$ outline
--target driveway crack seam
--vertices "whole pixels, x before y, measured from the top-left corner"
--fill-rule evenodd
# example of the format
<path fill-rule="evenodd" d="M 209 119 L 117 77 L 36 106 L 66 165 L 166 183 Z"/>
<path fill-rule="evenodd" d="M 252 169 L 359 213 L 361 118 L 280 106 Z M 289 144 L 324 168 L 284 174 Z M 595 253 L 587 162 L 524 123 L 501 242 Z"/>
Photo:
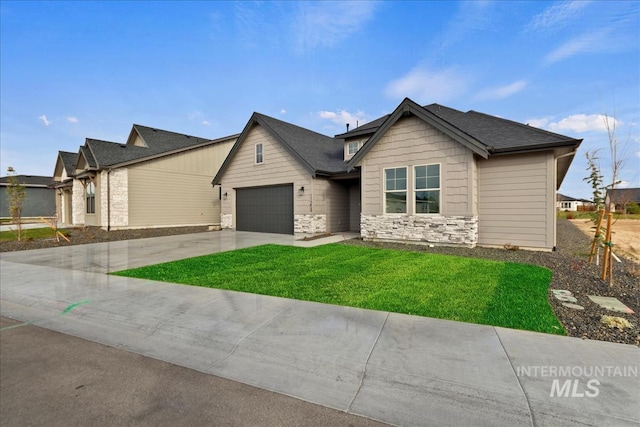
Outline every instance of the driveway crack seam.
<path fill-rule="evenodd" d="M 254 333 L 259 329 L 270 322 L 277 317 L 282 313 L 290 308 L 289 306 L 284 308 L 263 322 L 252 330 L 238 341 L 227 355 L 211 364 L 215 366 L 225 361 L 233 355 L 236 350 L 244 340 L 250 336 Z"/>
<path fill-rule="evenodd" d="M 365 362 L 364 367 L 358 388 L 355 393 L 345 411 L 346 413 L 350 413 L 351 408 L 363 385 L 366 374 L 367 367 L 372 353 L 379 340 L 379 339 L 390 314 L 388 311 L 387 313 L 376 338 L 368 354 Z"/>
<path fill-rule="evenodd" d="M 507 351 L 495 327 L 491 329 L 493 329 L 496 336 L 507 358 L 512 369 L 512 371 L 516 379 L 520 389 L 525 399 L 525 400 L 529 414 L 530 424 L 533 427 L 535 426 L 533 415 L 529 399 L 524 389 L 515 369 Z"/>

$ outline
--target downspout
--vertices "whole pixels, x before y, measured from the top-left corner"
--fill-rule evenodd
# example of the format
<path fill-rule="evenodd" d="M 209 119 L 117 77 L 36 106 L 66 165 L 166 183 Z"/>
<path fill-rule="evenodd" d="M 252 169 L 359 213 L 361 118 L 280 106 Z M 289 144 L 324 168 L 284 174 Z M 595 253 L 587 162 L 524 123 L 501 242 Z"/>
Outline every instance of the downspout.
<path fill-rule="evenodd" d="M 575 156 L 578 150 L 576 149 L 570 152 L 560 155 L 556 157 L 554 155 L 554 178 L 555 176 L 554 183 L 554 196 L 553 200 L 554 208 L 554 220 L 553 224 L 554 230 L 553 234 L 554 240 L 554 245 L 552 249 L 554 252 L 557 251 L 557 210 L 556 205 L 557 199 L 556 195 L 557 189 L 557 165 L 558 159 L 570 156 Z"/>
<path fill-rule="evenodd" d="M 110 167 L 107 171 L 107 231 L 110 231 L 110 174 L 112 170 Z"/>

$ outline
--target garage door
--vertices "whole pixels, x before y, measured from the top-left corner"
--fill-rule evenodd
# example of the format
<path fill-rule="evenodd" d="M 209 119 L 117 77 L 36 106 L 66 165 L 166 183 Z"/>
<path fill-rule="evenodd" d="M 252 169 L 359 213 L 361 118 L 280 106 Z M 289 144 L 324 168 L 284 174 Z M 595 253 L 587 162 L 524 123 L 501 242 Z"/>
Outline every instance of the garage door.
<path fill-rule="evenodd" d="M 293 234 L 293 225 L 294 221 L 293 210 L 293 184 L 274 186 L 236 189 L 236 229 L 240 231 L 250 231 L 288 234 Z"/>

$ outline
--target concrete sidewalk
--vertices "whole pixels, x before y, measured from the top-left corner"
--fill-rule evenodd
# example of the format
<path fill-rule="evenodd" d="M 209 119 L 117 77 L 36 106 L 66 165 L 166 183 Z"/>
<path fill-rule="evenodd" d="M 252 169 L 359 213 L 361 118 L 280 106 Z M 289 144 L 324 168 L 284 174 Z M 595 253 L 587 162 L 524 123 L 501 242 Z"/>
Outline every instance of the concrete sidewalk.
<path fill-rule="evenodd" d="M 217 425 L 245 427 L 250 426 L 291 426 L 330 427 L 335 426 L 372 427 L 385 425 L 374 421 L 218 377 L 64 334 L 30 325 L 10 328 L 19 322 L 0 317 L 0 421 L 3 426 L 96 426 L 103 425 L 180 426 Z"/>
<path fill-rule="evenodd" d="M 264 243 L 299 244 L 292 237 L 252 233 L 219 232 L 0 254 L 1 315 L 266 389 L 339 410 L 396 425 L 640 425 L 640 349 L 633 346 L 585 340 L 427 318 L 105 275 L 105 272 Z"/>

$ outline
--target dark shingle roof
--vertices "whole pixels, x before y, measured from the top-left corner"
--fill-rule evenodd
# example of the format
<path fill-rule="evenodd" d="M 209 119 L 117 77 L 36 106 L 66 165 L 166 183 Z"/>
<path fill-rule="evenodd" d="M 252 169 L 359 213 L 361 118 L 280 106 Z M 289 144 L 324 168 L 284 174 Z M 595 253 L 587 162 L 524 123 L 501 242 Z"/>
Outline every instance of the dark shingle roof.
<path fill-rule="evenodd" d="M 610 197 L 613 203 L 620 204 L 624 204 L 633 201 L 640 204 L 640 188 L 621 188 L 619 189 L 607 190 L 607 193 Z"/>
<path fill-rule="evenodd" d="M 89 152 L 88 160 L 91 167 L 101 168 L 148 159 L 161 155 L 207 144 L 213 144 L 221 140 L 236 137 L 234 135 L 215 140 L 167 131 L 140 125 L 134 124 L 132 130 L 132 135 L 138 134 L 146 146 L 137 146 L 130 142 L 125 144 L 87 138 L 84 146 L 85 152 Z"/>
<path fill-rule="evenodd" d="M 80 154 L 86 159 L 87 163 L 90 168 L 96 168 L 97 164 L 95 159 L 93 155 L 87 145 L 80 147 Z"/>
<path fill-rule="evenodd" d="M 432 104 L 424 107 L 424 108 L 485 144 L 492 151 L 496 153 L 538 147 L 556 146 L 565 144 L 570 145 L 576 142 L 576 139 L 505 119 L 471 110 L 466 113 L 436 104 Z"/>
<path fill-rule="evenodd" d="M 255 117 L 260 121 L 262 125 L 267 126 L 275 134 L 280 137 L 281 142 L 287 145 L 289 149 L 293 151 L 316 172 L 339 173 L 346 171 L 344 159 L 344 140 L 342 139 L 329 137 L 315 132 L 259 113 L 255 113 Z"/>
<path fill-rule="evenodd" d="M 53 182 L 53 177 L 47 176 L 42 176 L 20 175 L 14 175 L 18 179 L 18 183 L 22 184 L 26 186 L 47 186 Z M 0 177 L 0 184 L 8 184 L 10 176 Z"/>
<path fill-rule="evenodd" d="M 579 199 L 564 195 L 560 193 L 557 193 L 557 195 L 556 200 L 559 201 L 572 202 L 570 201 L 588 202 L 586 203 L 590 202 L 590 201 L 583 199 Z"/>
<path fill-rule="evenodd" d="M 337 139 L 338 138 L 350 137 L 349 138 L 373 133 L 379 128 L 390 115 L 388 114 L 370 122 L 364 124 L 348 132 L 341 134 L 336 135 Z"/>
<path fill-rule="evenodd" d="M 77 161 L 78 153 L 75 153 L 63 151 L 59 151 L 59 155 L 66 173 L 69 177 L 73 176 L 75 171 L 75 166 Z"/>
<path fill-rule="evenodd" d="M 565 145 L 575 145 L 579 140 L 509 120 L 474 111 L 464 112 L 434 103 L 421 107 L 485 145 L 489 152 L 497 153 Z M 390 115 L 386 115 L 344 134 L 335 136 L 345 138 L 374 133 Z"/>

